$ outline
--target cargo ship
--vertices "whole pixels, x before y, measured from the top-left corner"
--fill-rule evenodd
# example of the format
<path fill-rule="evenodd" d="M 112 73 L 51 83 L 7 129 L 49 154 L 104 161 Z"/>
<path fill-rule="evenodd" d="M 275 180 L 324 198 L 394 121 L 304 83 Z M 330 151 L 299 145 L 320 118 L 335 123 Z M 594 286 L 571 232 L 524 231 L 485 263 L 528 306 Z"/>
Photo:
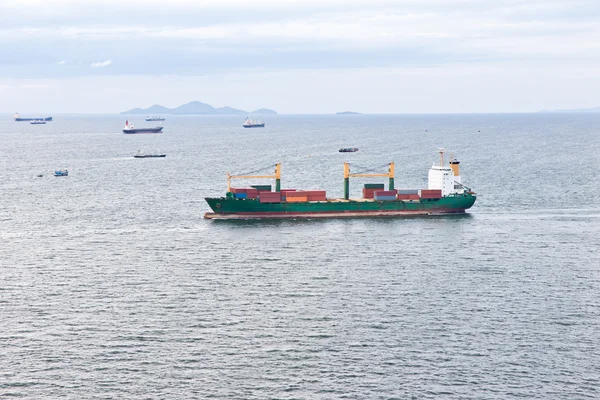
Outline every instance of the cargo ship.
<path fill-rule="evenodd" d="M 152 154 L 142 153 L 141 150 L 137 150 L 139 151 L 132 157 L 137 158 L 162 158 L 166 157 L 166 154 Z"/>
<path fill-rule="evenodd" d="M 161 126 L 154 127 L 148 128 L 134 128 L 133 124 L 126 121 L 124 129 L 122 131 L 126 134 L 147 133 L 158 133 L 162 132 L 163 127 Z"/>
<path fill-rule="evenodd" d="M 145 121 L 165 121 L 165 119 L 164 117 L 156 116 L 146 116 Z"/>
<path fill-rule="evenodd" d="M 30 117 L 20 117 L 19 113 L 15 113 L 13 117 L 15 121 L 19 122 L 28 121 L 40 121 L 38 120 L 45 121 L 52 121 L 53 119 L 54 118 L 50 116 L 48 117 L 36 117 L 32 118 Z"/>
<path fill-rule="evenodd" d="M 228 189 L 225 197 L 205 199 L 213 212 L 205 213 L 204 217 L 208 219 L 307 218 L 370 217 L 394 217 L 416 215 L 459 214 L 472 207 L 476 199 L 476 194 L 469 188 L 462 184 L 459 167 L 460 162 L 452 157 L 447 165 L 444 161 L 445 149 L 440 149 L 440 165 L 433 164 L 428 173 L 428 189 L 394 189 L 394 174 L 395 166 L 393 162 L 389 164 L 387 173 L 351 173 L 349 163 L 344 163 L 344 198 L 328 198 L 325 191 L 320 190 L 304 191 L 293 189 L 281 189 L 281 164 L 276 164 L 274 175 L 227 175 L 227 183 Z M 363 197 L 353 199 L 349 197 L 351 177 L 371 178 L 378 177 L 385 177 L 389 179 L 387 191 L 384 184 L 365 184 L 363 188 Z M 244 179 L 275 179 L 275 191 L 268 185 L 257 185 L 246 188 L 231 188 L 231 179 Z"/>

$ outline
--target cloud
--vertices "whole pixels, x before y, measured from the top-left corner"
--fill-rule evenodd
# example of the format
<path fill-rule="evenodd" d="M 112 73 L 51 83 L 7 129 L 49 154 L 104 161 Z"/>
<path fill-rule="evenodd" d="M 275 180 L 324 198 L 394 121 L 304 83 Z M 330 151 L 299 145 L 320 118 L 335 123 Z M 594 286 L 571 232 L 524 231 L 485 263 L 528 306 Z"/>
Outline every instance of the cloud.
<path fill-rule="evenodd" d="M 104 60 L 106 61 L 96 62 L 92 63 L 91 66 L 93 68 L 102 68 L 108 66 L 112 64 L 112 61 L 110 60 Z"/>
<path fill-rule="evenodd" d="M 64 65 L 68 62 L 66 60 L 62 60 L 57 63 L 60 65 Z"/>

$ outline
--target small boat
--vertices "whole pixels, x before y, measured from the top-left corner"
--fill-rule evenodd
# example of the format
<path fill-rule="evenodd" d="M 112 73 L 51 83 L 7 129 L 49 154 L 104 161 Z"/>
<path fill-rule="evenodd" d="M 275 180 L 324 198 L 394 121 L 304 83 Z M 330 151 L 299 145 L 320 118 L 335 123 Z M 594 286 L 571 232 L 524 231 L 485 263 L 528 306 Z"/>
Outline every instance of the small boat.
<path fill-rule="evenodd" d="M 351 152 L 356 152 L 360 149 L 356 148 L 340 148 L 339 151 L 340 152 L 344 153 Z"/>
<path fill-rule="evenodd" d="M 46 121 L 51 121 L 54 119 L 51 117 L 33 117 L 35 118 L 29 117 L 20 117 L 19 113 L 15 113 L 13 117 L 15 121 L 19 122 L 28 121 L 35 121 L 39 120 Z"/>
<path fill-rule="evenodd" d="M 162 158 L 166 157 L 166 154 L 147 154 L 143 153 L 139 150 L 138 149 L 138 153 L 134 155 L 134 158 Z"/>
<path fill-rule="evenodd" d="M 163 127 L 161 126 L 154 127 L 150 128 L 134 128 L 133 124 L 126 121 L 124 129 L 122 130 L 125 134 L 146 133 L 158 133 L 162 132 Z"/>
<path fill-rule="evenodd" d="M 41 119 L 38 119 L 30 121 L 30 124 L 46 124 L 46 121 Z"/>
<path fill-rule="evenodd" d="M 39 178 L 43 177 L 43 173 L 42 175 L 41 173 L 36 176 Z"/>
<path fill-rule="evenodd" d="M 246 128 L 253 128 L 264 127 L 265 125 L 265 123 L 260 120 L 255 120 L 247 118 L 243 124 L 243 127 Z"/>
<path fill-rule="evenodd" d="M 165 121 L 165 119 L 164 117 L 156 116 L 146 116 L 145 120 L 148 121 Z"/>
<path fill-rule="evenodd" d="M 54 176 L 58 177 L 61 176 L 68 176 L 68 174 L 69 174 L 67 169 L 63 169 L 61 170 L 57 170 L 54 172 Z"/>

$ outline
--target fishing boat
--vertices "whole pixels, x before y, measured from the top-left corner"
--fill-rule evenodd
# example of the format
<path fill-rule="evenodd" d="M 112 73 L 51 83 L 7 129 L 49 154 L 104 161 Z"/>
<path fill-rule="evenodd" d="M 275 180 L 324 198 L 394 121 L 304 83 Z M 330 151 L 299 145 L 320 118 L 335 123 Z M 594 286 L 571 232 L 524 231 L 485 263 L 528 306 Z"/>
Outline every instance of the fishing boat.
<path fill-rule="evenodd" d="M 69 174 L 67 169 L 60 169 L 62 170 L 57 170 L 54 172 L 54 176 L 59 177 L 64 176 L 68 176 L 68 174 Z"/>
<path fill-rule="evenodd" d="M 134 158 L 162 158 L 166 157 L 166 154 L 150 154 L 142 153 L 141 150 L 138 150 L 137 154 L 134 155 Z"/>
<path fill-rule="evenodd" d="M 147 133 L 158 133 L 162 132 L 163 127 L 161 126 L 145 128 L 134 128 L 134 127 L 133 123 L 128 123 L 130 122 L 126 121 L 124 129 L 122 131 L 126 134 Z"/>
<path fill-rule="evenodd" d="M 46 121 L 41 119 L 38 119 L 30 121 L 30 124 L 46 124 Z"/>
<path fill-rule="evenodd" d="M 145 121 L 165 121 L 165 119 L 164 117 L 156 116 L 146 116 Z"/>
<path fill-rule="evenodd" d="M 339 151 L 340 152 L 345 153 L 352 152 L 356 152 L 360 149 L 356 148 L 340 148 Z"/>
<path fill-rule="evenodd" d="M 254 120 L 249 118 L 246 118 L 245 122 L 243 123 L 243 127 L 246 128 L 255 128 L 264 127 L 265 125 L 265 123 L 259 119 L 258 120 Z"/>
<path fill-rule="evenodd" d="M 54 119 L 51 117 L 33 117 L 35 118 L 29 117 L 21 117 L 19 113 L 15 113 L 13 117 L 15 121 L 19 122 L 28 121 L 35 121 L 40 120 L 47 121 L 51 121 Z"/>

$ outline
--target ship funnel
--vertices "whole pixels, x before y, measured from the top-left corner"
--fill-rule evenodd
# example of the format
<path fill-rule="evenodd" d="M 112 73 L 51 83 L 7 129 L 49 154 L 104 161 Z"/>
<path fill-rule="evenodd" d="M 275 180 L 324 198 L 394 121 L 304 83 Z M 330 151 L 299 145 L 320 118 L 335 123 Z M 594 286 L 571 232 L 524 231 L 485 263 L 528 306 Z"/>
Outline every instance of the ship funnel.
<path fill-rule="evenodd" d="M 459 168 L 460 161 L 459 161 L 455 158 L 451 158 L 450 162 L 449 163 L 455 177 L 461 176 L 460 175 L 460 166 Z"/>

